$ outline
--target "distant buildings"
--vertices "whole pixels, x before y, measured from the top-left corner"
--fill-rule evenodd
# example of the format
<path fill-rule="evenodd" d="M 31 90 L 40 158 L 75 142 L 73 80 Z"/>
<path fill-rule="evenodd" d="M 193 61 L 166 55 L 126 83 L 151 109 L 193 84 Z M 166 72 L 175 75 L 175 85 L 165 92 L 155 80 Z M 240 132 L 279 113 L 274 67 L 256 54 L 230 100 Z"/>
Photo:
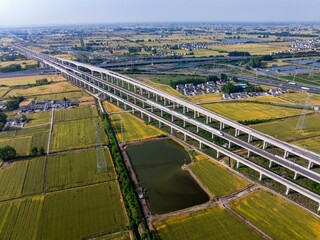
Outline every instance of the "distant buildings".
<path fill-rule="evenodd" d="M 34 100 L 28 105 L 23 107 L 18 108 L 20 109 L 19 110 L 18 114 L 25 114 L 49 110 L 53 108 L 56 109 L 68 108 L 73 106 L 74 104 L 74 103 L 68 100 L 54 101 L 56 100 L 45 100 L 42 102 L 38 102 Z"/>
<path fill-rule="evenodd" d="M 187 96 L 190 96 L 199 95 L 217 92 L 219 92 L 218 86 L 217 88 L 215 84 L 215 83 L 211 81 L 205 83 L 194 85 L 193 83 L 183 84 L 176 85 L 176 90 L 182 93 Z"/>

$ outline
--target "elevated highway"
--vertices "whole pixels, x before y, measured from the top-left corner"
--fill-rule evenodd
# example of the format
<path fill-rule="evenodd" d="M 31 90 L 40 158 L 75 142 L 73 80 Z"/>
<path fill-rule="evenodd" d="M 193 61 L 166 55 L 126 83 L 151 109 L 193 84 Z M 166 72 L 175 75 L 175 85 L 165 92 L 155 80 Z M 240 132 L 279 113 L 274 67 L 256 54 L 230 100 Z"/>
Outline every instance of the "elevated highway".
<path fill-rule="evenodd" d="M 226 121 L 225 118 L 215 114 L 211 117 L 210 112 L 197 108 L 192 104 L 162 92 L 158 93 L 155 89 L 135 80 L 130 82 L 130 78 L 105 70 L 98 69 L 95 67 L 90 68 L 91 74 L 79 70 L 79 66 L 72 63 L 66 66 L 65 59 L 61 60 L 42 54 L 36 53 L 26 49 L 17 47 L 21 51 L 27 55 L 38 60 L 62 73 L 65 77 L 74 83 L 95 93 L 100 93 L 111 101 L 117 101 L 117 104 L 122 103 L 125 109 L 129 106 L 133 112 L 138 111 L 142 117 L 147 116 L 149 121 L 155 120 L 159 122 L 159 128 L 163 124 L 171 128 L 172 135 L 176 131 L 183 134 L 185 140 L 189 137 L 199 142 L 199 146 L 201 149 L 204 145 L 215 150 L 218 155 L 222 154 L 235 160 L 239 164 L 243 164 L 251 168 L 260 173 L 260 180 L 264 176 L 272 179 L 286 186 L 288 195 L 290 190 L 296 191 L 304 195 L 320 204 L 320 196 L 291 181 L 236 154 L 227 149 L 216 144 L 188 130 L 184 127 L 177 125 L 173 120 L 174 117 L 184 121 L 184 123 L 191 124 L 211 133 L 228 141 L 239 146 L 248 150 L 248 153 L 254 153 L 266 157 L 271 163 L 276 163 L 285 167 L 295 172 L 295 174 L 299 174 L 319 183 L 319 175 L 309 169 L 293 163 L 286 159 L 288 153 L 286 150 L 283 157 L 276 156 L 241 140 L 223 132 L 221 136 L 221 131 L 213 128 L 197 120 L 199 114 L 203 114 L 206 118 L 207 123 L 214 119 L 220 122 L 221 129 L 226 124 L 235 124 L 236 135 L 241 131 L 250 131 L 248 135 L 248 140 L 257 134 L 261 137 L 259 132 L 256 133 L 250 129 L 232 121 Z M 163 102 L 168 101 L 172 104 L 172 109 L 157 103 L 157 98 L 161 98 Z M 195 118 L 187 117 L 184 113 L 192 108 Z M 172 121 L 167 120 L 162 116 L 162 112 L 166 112 L 172 116 Z M 183 115 L 174 109 L 179 107 L 183 108 Z M 153 110 L 157 109 L 161 111 L 161 116 L 157 115 Z M 151 94 L 156 98 L 155 102 L 150 100 Z M 317 159 L 312 159 L 310 163 L 318 163 Z M 100 77 L 94 76 L 93 72 L 100 73 Z M 270 141 L 264 141 L 264 148 Z M 151 107 L 151 113 L 146 107 L 147 105 Z M 127 85 L 128 89 L 123 88 L 125 82 Z M 142 107 L 137 104 L 138 100 Z M 130 90 L 133 86 L 134 92 Z M 140 90 L 138 95 L 137 87 Z M 113 83 L 118 81 L 118 85 Z M 144 97 L 146 94 L 149 98 Z M 125 95 L 127 99 L 122 96 Z"/>

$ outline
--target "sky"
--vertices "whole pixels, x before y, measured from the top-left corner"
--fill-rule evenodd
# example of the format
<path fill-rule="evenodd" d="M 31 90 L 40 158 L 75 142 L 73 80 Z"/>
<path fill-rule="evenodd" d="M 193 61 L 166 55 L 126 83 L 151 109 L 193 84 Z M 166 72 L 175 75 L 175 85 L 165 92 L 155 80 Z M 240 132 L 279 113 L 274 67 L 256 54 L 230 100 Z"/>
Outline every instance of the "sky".
<path fill-rule="evenodd" d="M 320 22 L 320 0 L 216 0 L 0 0 L 0 26 L 39 25 L 91 24 L 98 23 L 158 22 L 197 22 L 201 21 L 218 22 L 308 22 Z"/>

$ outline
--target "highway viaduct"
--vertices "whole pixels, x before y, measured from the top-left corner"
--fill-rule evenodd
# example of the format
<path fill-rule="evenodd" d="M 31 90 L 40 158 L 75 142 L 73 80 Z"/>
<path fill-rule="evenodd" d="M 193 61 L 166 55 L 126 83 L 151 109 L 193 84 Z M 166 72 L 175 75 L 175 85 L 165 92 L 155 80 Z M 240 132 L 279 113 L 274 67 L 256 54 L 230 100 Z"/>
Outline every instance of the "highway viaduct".
<path fill-rule="evenodd" d="M 308 154 L 305 159 L 309 161 L 308 168 L 302 166 L 291 162 L 286 159 L 289 153 L 294 153 L 303 154 L 305 150 L 289 145 L 280 141 L 276 140 L 276 145 L 285 146 L 283 157 L 277 156 L 265 151 L 271 141 L 269 136 L 265 135 L 220 116 L 212 113 L 207 110 L 165 93 L 133 79 L 110 71 L 85 64 L 58 58 L 34 52 L 24 48 L 18 47 L 16 48 L 28 56 L 38 60 L 62 73 L 62 75 L 74 83 L 89 90 L 94 93 L 100 93 L 105 98 L 109 98 L 110 101 L 116 101 L 117 104 L 123 104 L 124 108 L 131 108 L 132 112 L 140 112 L 141 118 L 148 117 L 148 121 L 155 120 L 159 122 L 159 128 L 166 124 L 171 130 L 171 135 L 176 131 L 182 133 L 185 141 L 189 137 L 199 142 L 199 148 L 206 146 L 215 150 L 218 158 L 222 154 L 231 158 L 237 162 L 237 166 L 241 164 L 245 165 L 260 173 L 260 181 L 263 176 L 268 177 L 286 186 L 288 195 L 290 190 L 296 191 L 319 203 L 319 211 L 320 209 L 320 196 L 291 181 L 236 154 L 225 148 L 220 146 L 198 134 L 200 129 L 208 132 L 215 136 L 222 138 L 231 143 L 248 150 L 248 154 L 253 153 L 262 156 L 270 161 L 269 167 L 276 163 L 291 170 L 295 173 L 295 178 L 299 175 L 306 177 L 318 183 L 320 182 L 319 174 L 310 169 L 314 163 L 319 165 L 319 157 L 317 154 L 307 151 Z M 263 149 L 258 148 L 249 143 L 254 137 L 257 138 L 263 140 Z M 220 132 L 227 125 L 235 128 L 235 136 Z M 236 137 L 242 132 L 248 133 L 248 142 L 242 140 Z M 217 121 L 221 124 L 219 130 L 212 127 L 208 124 L 213 120 Z M 185 125 L 188 123 L 196 127 L 197 133 L 187 130 Z M 183 127 L 174 122 L 175 117 L 183 121 Z M 198 121 L 200 114 L 205 117 L 205 123 Z M 171 121 L 166 119 L 163 115 L 163 113 L 171 115 Z M 186 116 L 188 111 L 193 111 L 193 118 Z M 90 73 L 79 70 L 85 67 Z M 160 116 L 155 113 L 155 110 L 160 111 Z M 182 113 L 175 110 L 182 109 Z M 163 105 L 159 104 L 160 101 Z"/>

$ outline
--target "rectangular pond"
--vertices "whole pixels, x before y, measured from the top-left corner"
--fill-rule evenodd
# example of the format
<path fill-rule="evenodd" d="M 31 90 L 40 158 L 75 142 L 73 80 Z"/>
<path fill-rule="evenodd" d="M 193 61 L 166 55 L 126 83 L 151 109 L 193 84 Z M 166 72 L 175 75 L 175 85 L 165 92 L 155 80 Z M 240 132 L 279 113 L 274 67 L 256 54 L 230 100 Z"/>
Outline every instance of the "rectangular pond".
<path fill-rule="evenodd" d="M 209 197 L 187 171 L 181 170 L 184 163 L 189 163 L 190 161 L 188 153 L 179 146 L 167 141 L 154 141 L 136 145 L 130 145 L 126 147 L 132 166 L 139 180 L 139 185 L 146 190 L 145 195 L 150 209 L 153 214 L 162 214 L 183 209 L 204 203 L 208 201 Z"/>

